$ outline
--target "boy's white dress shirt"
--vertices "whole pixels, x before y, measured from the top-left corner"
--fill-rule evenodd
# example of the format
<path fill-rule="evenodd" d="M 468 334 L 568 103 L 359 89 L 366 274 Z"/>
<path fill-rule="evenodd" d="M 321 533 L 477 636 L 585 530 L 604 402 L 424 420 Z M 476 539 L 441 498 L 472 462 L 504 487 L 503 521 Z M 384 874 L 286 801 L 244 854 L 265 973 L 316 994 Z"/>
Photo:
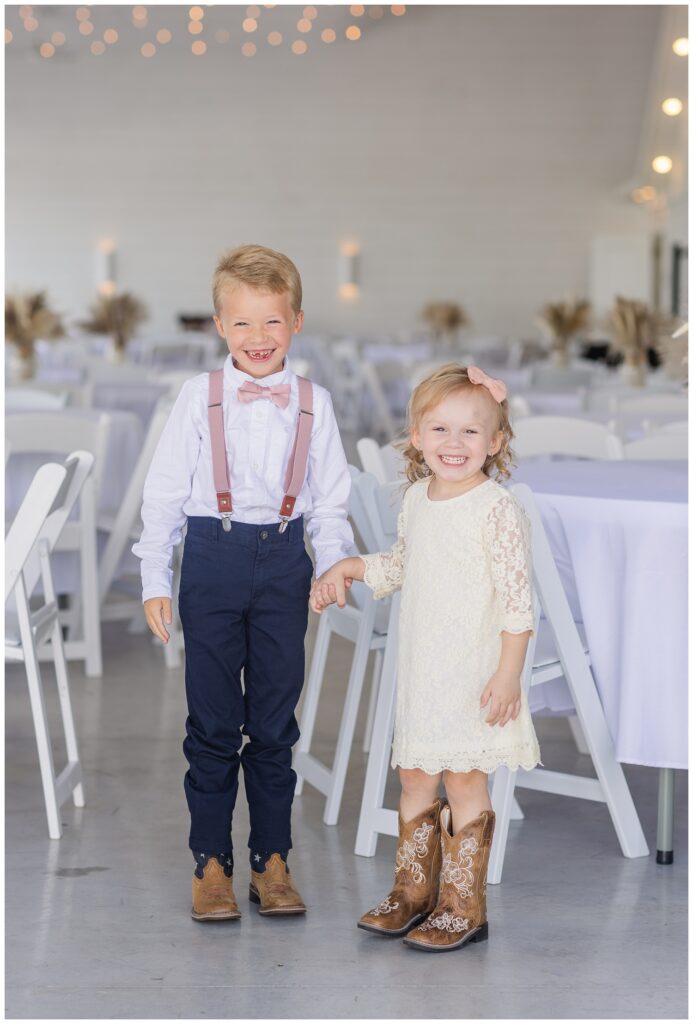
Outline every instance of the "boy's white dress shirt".
<path fill-rule="evenodd" d="M 172 550 L 180 541 L 187 516 L 220 517 L 216 500 L 208 420 L 208 373 L 204 373 L 185 381 L 159 440 L 144 487 L 142 514 L 144 527 L 140 540 L 131 549 L 142 561 L 143 599 L 172 596 Z M 298 411 L 298 383 L 287 358 L 281 371 L 258 380 L 236 368 L 229 354 L 224 365 L 223 411 L 233 508 L 232 520 L 252 524 L 277 523 L 284 492 L 284 477 L 295 434 Z M 313 383 L 313 423 L 305 482 L 297 498 L 292 519 L 303 514 L 315 553 L 317 576 L 350 553 L 354 535 L 347 519 L 351 480 L 328 390 Z M 264 397 L 246 404 L 238 401 L 237 390 L 248 379 L 265 387 L 289 382 L 291 389 L 288 406 L 282 410 Z"/>

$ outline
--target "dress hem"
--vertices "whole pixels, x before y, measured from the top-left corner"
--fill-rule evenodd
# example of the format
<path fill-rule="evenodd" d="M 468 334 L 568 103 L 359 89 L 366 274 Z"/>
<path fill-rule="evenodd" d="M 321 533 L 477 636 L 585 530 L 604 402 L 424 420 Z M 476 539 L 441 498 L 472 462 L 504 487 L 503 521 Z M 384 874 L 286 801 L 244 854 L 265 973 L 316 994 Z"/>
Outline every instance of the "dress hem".
<path fill-rule="evenodd" d="M 391 763 L 392 769 L 401 768 L 405 770 L 418 769 L 429 775 L 435 775 L 447 770 L 455 773 L 479 770 L 490 775 L 500 767 L 506 767 L 513 771 L 521 768 L 528 771 L 539 766 L 544 767 L 542 760 L 532 758 L 525 760 L 502 758 L 490 766 L 489 761 L 471 760 L 463 763 L 442 762 L 436 767 L 426 766 L 419 760 L 413 759 L 407 763 L 402 763 L 403 759 L 399 760 L 393 757 Z"/>

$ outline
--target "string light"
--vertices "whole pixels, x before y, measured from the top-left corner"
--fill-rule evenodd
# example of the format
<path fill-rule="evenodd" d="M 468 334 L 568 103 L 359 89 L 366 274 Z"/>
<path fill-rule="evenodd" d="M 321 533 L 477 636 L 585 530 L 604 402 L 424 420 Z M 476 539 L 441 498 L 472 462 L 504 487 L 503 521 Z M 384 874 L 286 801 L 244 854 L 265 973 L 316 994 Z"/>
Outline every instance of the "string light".
<path fill-rule="evenodd" d="M 680 56 L 687 56 L 689 51 L 688 42 L 688 37 L 679 37 L 672 43 L 672 48 L 675 53 Z"/>
<path fill-rule="evenodd" d="M 283 38 L 281 33 L 277 31 L 273 31 L 269 33 L 267 38 L 270 45 L 275 46 L 281 45 Z"/>
<path fill-rule="evenodd" d="M 90 47 L 91 53 L 94 55 L 101 55 L 106 51 L 106 45 L 101 41 L 96 40 L 92 43 Z"/>
<path fill-rule="evenodd" d="M 55 47 L 50 43 L 43 43 L 40 47 L 40 55 L 45 58 L 49 58 L 53 56 L 55 52 Z"/>
<path fill-rule="evenodd" d="M 76 12 L 76 19 L 79 21 L 85 21 L 90 19 L 90 12 L 89 8 L 85 7 L 79 7 Z"/>
<path fill-rule="evenodd" d="M 248 18 L 257 19 L 260 15 L 260 7 L 253 5 L 246 8 L 246 15 Z"/>
<path fill-rule="evenodd" d="M 62 32 L 56 31 L 51 35 L 51 41 L 56 47 L 64 44 L 66 40 L 65 36 Z"/>
<path fill-rule="evenodd" d="M 318 14 L 317 9 L 313 6 L 306 6 L 303 11 L 303 18 L 310 20 L 315 20 Z"/>
<path fill-rule="evenodd" d="M 23 5 L 19 7 L 19 15 L 22 20 L 32 16 L 33 9 L 31 5 Z"/>
<path fill-rule="evenodd" d="M 364 5 L 357 5 L 359 4 L 350 6 L 350 11 L 351 15 L 355 17 L 359 17 L 363 15 L 365 11 Z"/>
<path fill-rule="evenodd" d="M 299 20 L 297 24 L 297 29 L 303 33 L 307 33 L 311 31 L 312 27 L 312 22 L 305 18 Z"/>
<path fill-rule="evenodd" d="M 156 52 L 156 47 L 150 42 L 142 45 L 141 49 L 141 53 L 143 57 L 147 58 L 151 58 Z"/>
<path fill-rule="evenodd" d="M 321 36 L 322 41 L 326 43 L 333 43 L 336 39 L 336 32 L 332 29 L 326 29 L 322 31 Z"/>
<path fill-rule="evenodd" d="M 107 29 L 104 33 L 103 37 L 105 42 L 110 45 L 115 44 L 118 40 L 118 32 L 113 29 Z"/>
<path fill-rule="evenodd" d="M 298 40 L 291 44 L 293 45 L 291 47 L 293 53 L 297 55 L 302 55 L 307 51 L 308 47 L 306 42 L 302 40 Z"/>
<path fill-rule="evenodd" d="M 203 25 L 201 21 L 191 21 L 188 25 L 188 30 L 190 34 L 196 35 L 202 33 L 203 29 Z"/>
<path fill-rule="evenodd" d="M 392 5 L 390 9 L 392 14 L 395 16 L 400 16 L 404 15 L 406 11 L 406 7 L 403 5 Z"/>
<path fill-rule="evenodd" d="M 243 32 L 251 33 L 257 30 L 258 24 L 256 20 L 252 18 L 245 18 L 242 24 Z"/>
<path fill-rule="evenodd" d="M 11 42 L 13 38 L 13 35 L 10 29 L 5 29 L 5 43 L 7 44 Z"/>
<path fill-rule="evenodd" d="M 664 100 L 662 104 L 662 111 L 669 116 L 676 116 L 682 112 L 683 104 L 681 100 L 675 97 L 671 97 Z"/>
<path fill-rule="evenodd" d="M 156 38 L 159 43 L 164 45 L 170 42 L 172 38 L 172 35 L 170 31 L 166 29 L 161 29 L 156 33 Z"/>
<path fill-rule="evenodd" d="M 194 6 L 189 9 L 189 17 L 191 21 L 201 21 L 204 16 L 204 11 L 202 7 L 198 6 Z"/>
<path fill-rule="evenodd" d="M 652 166 L 655 171 L 660 174 L 664 174 L 669 173 L 672 167 L 672 161 L 670 157 L 666 155 L 658 155 L 652 162 Z"/>
<path fill-rule="evenodd" d="M 257 53 L 257 48 L 255 44 L 251 42 L 247 42 L 243 44 L 241 50 L 242 54 L 247 57 L 252 57 Z"/>
<path fill-rule="evenodd" d="M 206 53 L 207 47 L 205 42 L 201 40 L 197 40 L 192 43 L 191 49 L 193 54 L 197 56 L 203 55 Z"/>
<path fill-rule="evenodd" d="M 355 25 L 350 25 L 346 30 L 345 35 L 350 41 L 354 41 L 358 40 L 361 36 L 361 31 L 359 27 Z"/>
<path fill-rule="evenodd" d="M 24 20 L 24 27 L 27 32 L 31 32 L 35 31 L 38 27 L 38 22 L 34 17 L 29 17 Z"/>

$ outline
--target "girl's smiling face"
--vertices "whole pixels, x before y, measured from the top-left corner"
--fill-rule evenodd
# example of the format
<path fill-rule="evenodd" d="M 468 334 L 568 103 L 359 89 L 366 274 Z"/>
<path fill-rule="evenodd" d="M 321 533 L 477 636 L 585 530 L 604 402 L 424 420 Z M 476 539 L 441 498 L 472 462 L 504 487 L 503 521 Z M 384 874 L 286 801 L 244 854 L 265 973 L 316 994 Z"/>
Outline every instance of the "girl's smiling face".
<path fill-rule="evenodd" d="M 499 417 L 496 402 L 481 385 L 462 389 L 449 395 L 425 414 L 411 434 L 412 444 L 421 450 L 426 463 L 431 471 L 442 484 L 445 493 L 462 492 L 486 479 L 482 469 L 488 457 L 499 452 L 504 434 L 498 429 Z"/>
<path fill-rule="evenodd" d="M 256 378 L 262 378 L 277 372 L 281 369 L 294 334 L 299 332 L 303 323 L 303 311 L 295 314 L 292 308 L 288 292 L 274 293 L 263 291 L 241 283 L 227 286 L 222 292 L 220 313 L 214 319 L 219 335 L 224 338 L 237 368 Z"/>

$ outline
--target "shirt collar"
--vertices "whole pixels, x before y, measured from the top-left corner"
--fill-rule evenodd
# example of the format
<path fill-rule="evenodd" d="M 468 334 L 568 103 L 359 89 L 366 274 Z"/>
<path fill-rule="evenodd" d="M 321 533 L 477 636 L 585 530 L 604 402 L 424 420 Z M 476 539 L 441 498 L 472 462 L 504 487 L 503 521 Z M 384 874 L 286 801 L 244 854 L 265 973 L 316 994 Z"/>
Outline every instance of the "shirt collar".
<path fill-rule="evenodd" d="M 231 355 L 229 353 L 224 364 L 224 376 L 226 381 L 233 387 L 238 387 L 247 381 L 252 381 L 262 386 L 267 387 L 287 382 L 290 383 L 293 376 L 289 363 L 289 358 L 285 355 L 283 368 L 265 378 L 256 378 L 236 368 Z"/>

